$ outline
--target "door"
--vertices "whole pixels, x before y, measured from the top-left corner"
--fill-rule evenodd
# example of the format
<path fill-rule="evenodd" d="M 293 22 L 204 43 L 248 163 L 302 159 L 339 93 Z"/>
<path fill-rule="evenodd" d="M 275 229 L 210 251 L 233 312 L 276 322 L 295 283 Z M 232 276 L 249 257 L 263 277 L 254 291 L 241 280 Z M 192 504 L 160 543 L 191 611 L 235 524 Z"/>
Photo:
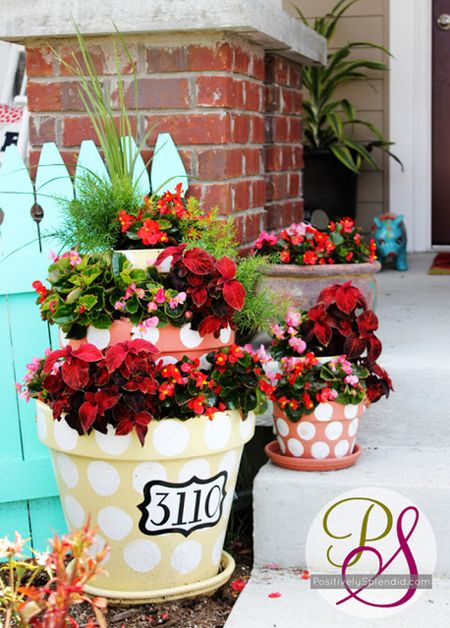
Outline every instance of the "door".
<path fill-rule="evenodd" d="M 432 39 L 433 48 L 432 63 L 432 110 L 432 245 L 450 245 L 450 0 L 433 0 L 433 16 Z"/>

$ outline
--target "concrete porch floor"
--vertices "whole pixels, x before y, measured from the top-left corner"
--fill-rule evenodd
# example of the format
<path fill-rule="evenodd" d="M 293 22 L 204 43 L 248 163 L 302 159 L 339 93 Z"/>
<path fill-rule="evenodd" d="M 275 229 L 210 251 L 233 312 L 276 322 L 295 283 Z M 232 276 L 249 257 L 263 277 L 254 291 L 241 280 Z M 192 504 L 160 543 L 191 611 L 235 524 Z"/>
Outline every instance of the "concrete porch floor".
<path fill-rule="evenodd" d="M 433 258 L 432 254 L 409 255 L 410 268 L 405 274 L 388 269 L 378 275 L 379 293 L 377 312 L 380 319 L 379 335 L 383 343 L 382 364 L 392 377 L 395 391 L 390 398 L 379 402 L 366 413 L 360 427 L 359 443 L 363 446 L 363 454 L 355 467 L 338 472 L 313 474 L 290 472 L 268 463 L 258 474 L 254 488 L 254 519 L 255 567 L 248 585 L 240 596 L 226 624 L 226 628 L 299 628 L 339 626 L 442 628 L 450 626 L 450 543 L 448 539 L 448 522 L 450 518 L 450 406 L 449 402 L 450 362 L 450 276 L 429 276 L 427 272 Z M 378 486 L 395 490 L 409 497 L 419 505 L 431 521 L 438 545 L 438 563 L 432 590 L 426 592 L 410 609 L 383 620 L 356 619 L 334 609 L 316 592 L 309 589 L 308 581 L 301 580 L 292 569 L 305 566 L 304 546 L 309 524 L 327 501 L 347 490 L 362 486 Z M 266 570 L 263 566 L 272 563 L 280 564 L 281 570 Z M 267 594 L 279 590 L 281 598 L 270 599 Z M 290 548 L 286 551 L 285 538 L 290 538 Z M 283 540 L 276 532 L 283 528 Z"/>

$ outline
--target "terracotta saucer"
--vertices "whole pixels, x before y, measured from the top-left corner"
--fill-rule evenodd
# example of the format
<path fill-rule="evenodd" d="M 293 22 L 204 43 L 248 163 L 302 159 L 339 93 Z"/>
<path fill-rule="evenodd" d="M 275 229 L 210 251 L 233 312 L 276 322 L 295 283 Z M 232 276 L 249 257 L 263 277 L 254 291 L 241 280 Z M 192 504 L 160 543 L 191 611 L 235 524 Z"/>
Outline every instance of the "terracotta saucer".
<path fill-rule="evenodd" d="M 281 454 L 278 442 L 275 440 L 266 445 L 265 450 L 266 455 L 278 466 L 292 470 L 303 471 L 330 471 L 342 469 L 352 466 L 357 460 L 361 453 L 361 447 L 356 444 L 353 453 L 340 458 L 313 459 L 309 458 L 298 458 Z"/>

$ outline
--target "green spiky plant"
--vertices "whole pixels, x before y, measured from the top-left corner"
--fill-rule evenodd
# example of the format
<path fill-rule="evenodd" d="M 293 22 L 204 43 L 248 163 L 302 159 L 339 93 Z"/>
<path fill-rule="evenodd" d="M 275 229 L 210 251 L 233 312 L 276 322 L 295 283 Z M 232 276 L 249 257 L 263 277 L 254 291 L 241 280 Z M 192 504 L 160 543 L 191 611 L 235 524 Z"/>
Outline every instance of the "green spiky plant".
<path fill-rule="evenodd" d="M 356 80 L 370 81 L 369 70 L 386 72 L 388 68 L 387 63 L 361 58 L 354 59 L 350 58 L 352 52 L 360 48 L 367 48 L 380 50 L 390 56 L 388 49 L 370 42 L 358 41 L 349 43 L 335 51 L 328 53 L 326 65 L 320 66 L 304 66 L 302 76 L 307 93 L 303 103 L 303 118 L 305 145 L 313 149 L 330 151 L 345 167 L 358 174 L 365 161 L 378 170 L 378 166 L 372 154 L 374 148 L 381 150 L 402 165 L 400 160 L 389 150 L 393 143 L 386 139 L 376 126 L 358 117 L 355 106 L 346 98 L 336 98 L 336 89 Z M 325 38 L 329 47 L 335 33 L 340 19 L 357 0 L 339 0 L 325 16 L 310 20 L 306 18 L 300 9 L 296 7 L 299 16 L 304 23 Z M 369 142 L 361 142 L 354 138 L 355 127 L 365 127 L 373 137 Z"/>

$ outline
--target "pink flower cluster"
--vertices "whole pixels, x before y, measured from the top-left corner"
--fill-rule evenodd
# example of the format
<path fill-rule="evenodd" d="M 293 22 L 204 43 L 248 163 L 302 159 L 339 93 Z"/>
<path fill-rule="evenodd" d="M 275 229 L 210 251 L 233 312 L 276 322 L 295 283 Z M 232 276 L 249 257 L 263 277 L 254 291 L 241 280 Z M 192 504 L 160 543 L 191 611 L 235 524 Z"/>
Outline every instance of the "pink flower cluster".
<path fill-rule="evenodd" d="M 344 382 L 354 387 L 357 387 L 359 383 L 359 379 L 358 376 L 354 375 L 353 372 L 352 364 L 347 360 L 345 356 L 340 356 L 335 360 L 330 361 L 329 366 L 332 372 L 336 372 L 337 368 L 337 364 L 339 363 L 341 368 L 346 375 Z"/>
<path fill-rule="evenodd" d="M 299 335 L 299 329 L 302 322 L 302 314 L 298 311 L 292 308 L 290 308 L 285 318 L 285 325 L 283 326 L 277 324 L 272 326 L 271 330 L 276 341 L 286 341 L 290 348 L 300 355 L 304 353 L 307 347 L 306 343 Z"/>

